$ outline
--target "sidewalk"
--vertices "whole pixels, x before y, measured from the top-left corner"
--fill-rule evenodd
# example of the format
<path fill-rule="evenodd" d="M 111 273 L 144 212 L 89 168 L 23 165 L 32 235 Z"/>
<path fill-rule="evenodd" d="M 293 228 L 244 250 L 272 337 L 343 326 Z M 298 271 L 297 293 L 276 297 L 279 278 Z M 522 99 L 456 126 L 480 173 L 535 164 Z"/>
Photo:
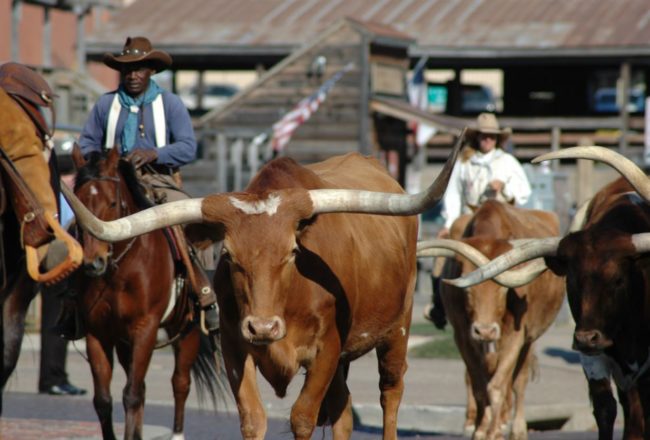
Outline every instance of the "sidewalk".
<path fill-rule="evenodd" d="M 538 342 L 536 349 L 538 357 L 538 374 L 529 385 L 525 400 L 528 424 L 582 431 L 594 430 L 595 426 L 587 393 L 587 385 L 575 352 L 571 350 L 572 325 L 568 324 L 556 324 Z M 399 418 L 399 429 L 417 432 L 435 432 L 451 434 L 462 434 L 465 402 L 464 366 L 461 360 L 425 360 L 411 358 L 405 378 L 406 385 Z M 381 427 L 381 410 L 379 404 L 378 376 L 375 354 L 371 352 L 351 364 L 348 383 L 351 391 L 355 412 L 364 426 Z M 17 370 L 7 383 L 7 391 L 36 393 L 37 389 L 40 337 L 32 334 L 26 336 Z M 147 403 L 173 405 L 170 380 L 173 369 L 173 357 L 169 349 L 154 353 L 147 379 Z M 302 385 L 301 375 L 298 375 L 291 384 L 284 399 L 278 399 L 261 375 L 259 381 L 263 401 L 270 417 L 288 418 L 291 407 Z M 78 398 L 92 400 L 92 380 L 89 367 L 85 360 L 85 344 L 82 340 L 69 345 L 68 368 L 71 383 L 89 390 L 89 394 Z M 114 399 L 119 399 L 125 382 L 125 375 L 117 363 L 111 388 Z M 422 321 L 422 310 L 429 296 L 416 293 L 413 321 Z M 220 405 L 220 410 L 237 412 L 232 398 L 228 396 L 226 406 Z M 193 390 L 188 400 L 188 407 L 200 407 Z M 421 342 L 421 338 L 413 337 L 411 343 Z"/>

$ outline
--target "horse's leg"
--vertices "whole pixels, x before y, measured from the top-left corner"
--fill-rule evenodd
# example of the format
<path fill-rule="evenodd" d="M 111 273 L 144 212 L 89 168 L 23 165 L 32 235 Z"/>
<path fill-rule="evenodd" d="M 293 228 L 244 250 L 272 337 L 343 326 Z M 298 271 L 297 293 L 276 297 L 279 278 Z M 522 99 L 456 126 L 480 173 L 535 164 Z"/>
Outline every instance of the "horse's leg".
<path fill-rule="evenodd" d="M 87 348 L 87 352 L 93 378 L 94 392 L 93 404 L 101 425 L 103 439 L 107 440 L 115 439 L 112 420 L 112 398 L 110 392 L 110 383 L 112 378 L 113 368 L 113 347 L 111 343 L 101 341 L 91 333 L 88 333 L 86 342 Z"/>
<path fill-rule="evenodd" d="M 124 343 L 118 343 L 116 347 L 119 360 L 124 369 L 127 376 L 127 382 L 124 388 L 122 397 L 125 414 L 125 439 L 141 439 L 145 398 L 145 377 L 149 366 L 156 341 L 158 323 L 155 317 L 151 316 L 132 323 L 132 329 L 138 329 L 134 334 L 132 344 Z"/>
<path fill-rule="evenodd" d="M 173 440 L 180 440 L 184 439 L 183 431 L 184 425 L 184 416 L 185 404 L 190 391 L 191 382 L 191 378 L 190 374 L 192 366 L 196 359 L 199 351 L 200 337 L 200 329 L 196 328 L 181 339 L 178 343 L 174 345 L 175 365 L 174 372 L 172 378 L 172 383 L 174 398 L 174 415 Z"/>
<path fill-rule="evenodd" d="M 0 329 L 1 335 L 0 341 L 2 352 L 2 363 L 0 371 L 0 415 L 2 412 L 2 393 L 9 378 L 16 366 L 20 352 L 24 332 L 25 322 L 25 318 L 28 307 L 36 292 L 32 281 L 25 273 L 21 273 L 17 278 L 15 282 L 7 293 L 2 306 L 2 313 L 0 318 L 2 322 Z"/>
<path fill-rule="evenodd" d="M 0 387 L 4 387 L 9 377 L 15 368 L 19 355 L 24 332 L 26 313 L 30 303 L 36 293 L 35 287 L 33 282 L 24 272 L 18 276 L 15 282 L 11 287 L 2 305 L 2 374 L 0 378 Z"/>

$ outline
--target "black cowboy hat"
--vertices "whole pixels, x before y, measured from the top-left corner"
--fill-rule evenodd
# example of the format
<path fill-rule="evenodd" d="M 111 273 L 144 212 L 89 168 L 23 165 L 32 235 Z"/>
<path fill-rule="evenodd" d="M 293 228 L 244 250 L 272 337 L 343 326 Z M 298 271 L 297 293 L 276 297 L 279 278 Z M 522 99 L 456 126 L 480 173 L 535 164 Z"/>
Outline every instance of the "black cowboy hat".
<path fill-rule="evenodd" d="M 160 72 L 171 66 L 172 60 L 171 56 L 167 53 L 163 51 L 153 49 L 150 41 L 144 37 L 127 37 L 123 50 L 119 55 L 115 56 L 110 53 L 105 53 L 103 57 L 103 62 L 109 67 L 115 70 L 121 70 L 123 65 L 143 62 L 150 62 L 156 72 Z"/>

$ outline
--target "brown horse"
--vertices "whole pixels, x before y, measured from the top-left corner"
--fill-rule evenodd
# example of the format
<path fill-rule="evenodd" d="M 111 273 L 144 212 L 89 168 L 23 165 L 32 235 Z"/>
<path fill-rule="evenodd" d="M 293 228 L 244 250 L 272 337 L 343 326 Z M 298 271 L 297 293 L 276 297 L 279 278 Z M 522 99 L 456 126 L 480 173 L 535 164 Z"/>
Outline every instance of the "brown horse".
<path fill-rule="evenodd" d="M 18 238 L 20 236 L 18 223 L 10 205 L 7 205 L 7 209 L 2 215 L 1 223 L 2 233 L 2 248 L 3 272 L 2 276 L 4 281 L 0 287 L 0 357 L 0 414 L 2 414 L 2 393 L 7 382 L 15 368 L 19 357 L 25 326 L 25 319 L 28 307 L 37 292 L 35 282 L 28 276 L 25 263 L 25 254 L 20 245 Z"/>
<path fill-rule="evenodd" d="M 159 328 L 164 328 L 173 342 L 175 365 L 172 381 L 175 404 L 174 430 L 175 438 L 182 438 L 184 407 L 190 388 L 190 368 L 199 387 L 208 390 L 214 404 L 221 381 L 217 366 L 216 354 L 196 324 L 195 300 L 191 297 L 187 283 L 170 319 L 163 320 L 172 295 L 172 286 L 179 284 L 178 273 L 173 253 L 164 231 L 160 230 L 112 244 L 100 241 L 83 231 L 78 235 L 84 250 L 83 268 L 78 275 L 76 283 L 80 293 L 79 300 L 87 331 L 87 350 L 94 382 L 94 404 L 105 439 L 115 439 L 112 423 L 112 399 L 110 393 L 114 350 L 128 378 L 123 391 L 123 402 L 126 417 L 124 438 L 141 438 L 145 395 L 145 377 L 156 343 Z M 97 216 L 105 220 L 112 220 L 134 213 L 149 204 L 137 182 L 133 166 L 119 157 L 116 148 L 106 155 L 95 153 L 85 161 L 78 150 L 74 149 L 73 159 L 78 170 L 74 194 Z"/>
<path fill-rule="evenodd" d="M 10 179 L 22 179 L 18 172 L 8 173 L 8 166 L 15 170 L 11 160 L 0 150 L 0 161 L 5 161 L 0 168 L 0 322 L 0 416 L 2 412 L 2 396 L 6 383 L 16 367 L 20 353 L 25 327 L 25 321 L 28 307 L 38 291 L 36 282 L 27 273 L 25 252 L 20 241 L 21 234 L 20 227 L 13 205 L 17 198 L 22 197 L 15 189 L 16 183 L 11 184 Z M 59 180 L 55 154 L 53 154 L 49 164 L 53 189 L 57 195 L 59 191 Z M 21 184 L 26 187 L 26 183 Z"/>

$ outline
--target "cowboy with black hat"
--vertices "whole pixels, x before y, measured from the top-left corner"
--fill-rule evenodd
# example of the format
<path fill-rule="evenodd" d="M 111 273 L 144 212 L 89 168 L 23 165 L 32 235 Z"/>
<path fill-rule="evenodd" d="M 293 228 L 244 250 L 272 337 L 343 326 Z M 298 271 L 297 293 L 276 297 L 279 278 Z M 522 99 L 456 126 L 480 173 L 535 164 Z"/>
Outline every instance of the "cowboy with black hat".
<path fill-rule="evenodd" d="M 113 148 L 119 148 L 122 155 L 139 170 L 141 182 L 149 189 L 156 203 L 169 202 L 189 197 L 180 188 L 180 178 L 178 168 L 195 160 L 197 147 L 192 124 L 188 111 L 178 96 L 158 86 L 152 76 L 170 67 L 172 63 L 172 57 L 164 51 L 154 49 L 147 37 L 127 37 L 122 52 L 116 55 L 107 52 L 103 58 L 104 64 L 120 73 L 120 83 L 118 89 L 103 95 L 94 106 L 78 140 L 83 156 Z M 201 286 L 193 286 L 199 294 L 199 300 L 205 311 L 206 326 L 211 330 L 218 329 L 218 316 L 216 308 L 216 296 L 202 269 L 193 263 L 195 276 L 189 279 L 202 279 Z M 202 260 L 202 266 L 213 270 L 214 258 L 212 248 L 205 251 L 190 251 L 192 259 L 198 253 Z"/>

